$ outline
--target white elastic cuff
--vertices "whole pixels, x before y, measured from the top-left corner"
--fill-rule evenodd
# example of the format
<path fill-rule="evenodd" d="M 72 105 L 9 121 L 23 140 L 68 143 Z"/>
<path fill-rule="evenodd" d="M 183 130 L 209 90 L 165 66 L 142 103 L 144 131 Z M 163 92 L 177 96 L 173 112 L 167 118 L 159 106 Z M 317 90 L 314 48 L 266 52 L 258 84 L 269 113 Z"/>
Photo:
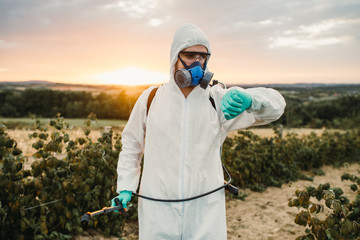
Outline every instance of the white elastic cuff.
<path fill-rule="evenodd" d="M 255 98 L 257 97 L 252 97 L 252 104 L 250 108 L 247 110 L 250 112 L 255 112 L 260 111 L 262 105 L 260 101 L 257 99 Z"/>

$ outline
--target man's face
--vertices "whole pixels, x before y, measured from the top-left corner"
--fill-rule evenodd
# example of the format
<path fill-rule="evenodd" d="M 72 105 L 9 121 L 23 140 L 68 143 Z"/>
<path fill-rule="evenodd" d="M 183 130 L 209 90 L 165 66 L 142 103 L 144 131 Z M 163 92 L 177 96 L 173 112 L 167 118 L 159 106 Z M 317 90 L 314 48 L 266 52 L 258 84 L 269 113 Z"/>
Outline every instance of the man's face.
<path fill-rule="evenodd" d="M 206 53 L 208 52 L 206 47 L 202 45 L 195 45 L 188 48 L 182 50 L 181 52 L 193 52 Z M 193 62 L 198 61 L 201 63 L 203 69 L 205 61 L 200 60 L 202 59 L 197 58 L 192 60 L 190 59 L 186 59 L 186 57 L 185 55 L 182 59 L 188 66 L 192 64 Z M 177 61 L 175 65 L 175 73 L 176 71 L 176 70 L 186 68 L 178 58 Z"/>

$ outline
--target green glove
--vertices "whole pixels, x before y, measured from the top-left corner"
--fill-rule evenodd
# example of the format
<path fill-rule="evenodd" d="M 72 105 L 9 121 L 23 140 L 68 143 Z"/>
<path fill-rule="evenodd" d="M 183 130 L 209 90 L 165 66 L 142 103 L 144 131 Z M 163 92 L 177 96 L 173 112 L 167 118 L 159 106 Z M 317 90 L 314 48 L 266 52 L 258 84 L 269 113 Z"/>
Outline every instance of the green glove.
<path fill-rule="evenodd" d="M 116 206 L 115 201 L 115 200 L 117 197 L 122 204 L 124 209 L 127 209 L 127 204 L 131 199 L 132 195 L 132 191 L 128 191 L 124 190 L 126 191 L 121 191 L 119 195 L 111 200 L 111 207 L 115 207 Z M 117 212 L 119 211 L 114 211 Z"/>
<path fill-rule="evenodd" d="M 221 109 L 223 112 L 226 120 L 230 120 L 230 119 L 234 118 L 252 106 L 252 98 L 250 94 L 234 89 L 232 89 L 226 93 L 223 97 L 221 101 Z"/>

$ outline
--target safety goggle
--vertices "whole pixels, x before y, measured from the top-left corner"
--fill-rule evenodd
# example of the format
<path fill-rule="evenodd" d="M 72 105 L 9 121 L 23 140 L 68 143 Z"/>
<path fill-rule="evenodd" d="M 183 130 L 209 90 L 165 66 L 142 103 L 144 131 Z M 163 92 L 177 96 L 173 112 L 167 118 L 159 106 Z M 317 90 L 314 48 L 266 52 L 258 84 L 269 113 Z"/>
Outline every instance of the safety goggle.
<path fill-rule="evenodd" d="M 208 59 L 211 54 L 209 53 L 202 52 L 186 51 L 181 51 L 179 54 L 179 58 L 186 62 L 193 62 L 197 60 L 197 59 L 202 63 L 203 63 Z"/>

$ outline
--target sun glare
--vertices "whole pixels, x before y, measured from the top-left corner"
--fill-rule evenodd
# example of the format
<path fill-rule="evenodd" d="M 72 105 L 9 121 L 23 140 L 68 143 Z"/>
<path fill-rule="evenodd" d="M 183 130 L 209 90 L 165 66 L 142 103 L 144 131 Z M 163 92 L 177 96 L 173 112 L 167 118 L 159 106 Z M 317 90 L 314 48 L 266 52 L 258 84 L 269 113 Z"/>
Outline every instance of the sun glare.
<path fill-rule="evenodd" d="M 162 83 L 167 82 L 169 78 L 168 74 L 163 73 L 161 72 L 157 72 L 141 68 L 135 67 L 127 67 L 111 72 L 101 73 L 93 76 L 92 78 L 96 80 L 98 83 L 103 84 L 126 85 L 132 85 L 130 86 L 139 85 L 159 84 Z"/>

